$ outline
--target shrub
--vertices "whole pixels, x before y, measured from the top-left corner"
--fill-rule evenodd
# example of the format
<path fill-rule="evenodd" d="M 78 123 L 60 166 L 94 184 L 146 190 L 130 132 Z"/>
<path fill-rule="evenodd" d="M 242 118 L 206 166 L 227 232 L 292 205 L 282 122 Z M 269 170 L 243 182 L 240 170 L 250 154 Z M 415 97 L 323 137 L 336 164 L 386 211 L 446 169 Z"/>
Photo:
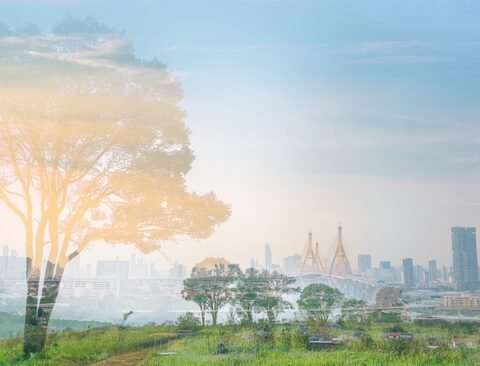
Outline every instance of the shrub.
<path fill-rule="evenodd" d="M 201 324 L 200 320 L 196 317 L 195 317 L 193 313 L 189 312 L 188 312 L 183 315 L 179 316 L 176 322 L 177 329 L 180 330 L 190 330 L 195 331 L 199 329 L 201 325 Z"/>

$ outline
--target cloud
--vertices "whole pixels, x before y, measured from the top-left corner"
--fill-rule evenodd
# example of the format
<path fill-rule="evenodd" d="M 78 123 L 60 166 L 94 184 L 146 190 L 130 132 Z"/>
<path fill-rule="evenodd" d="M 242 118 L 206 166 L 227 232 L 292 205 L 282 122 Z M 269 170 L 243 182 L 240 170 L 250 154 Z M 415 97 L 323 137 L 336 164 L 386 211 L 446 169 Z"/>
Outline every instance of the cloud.
<path fill-rule="evenodd" d="M 301 52 L 311 53 L 313 58 L 319 55 L 330 57 L 336 62 L 354 65 L 378 65 L 382 64 L 389 65 L 408 65 L 462 63 L 469 62 L 478 63 L 478 51 L 480 51 L 480 42 L 460 42 L 456 43 L 442 42 L 427 42 L 415 40 L 391 41 L 371 41 L 341 44 L 315 43 L 256 43 L 235 45 L 223 44 L 175 44 L 162 48 L 162 52 L 209 53 L 288 53 L 295 55 Z"/>

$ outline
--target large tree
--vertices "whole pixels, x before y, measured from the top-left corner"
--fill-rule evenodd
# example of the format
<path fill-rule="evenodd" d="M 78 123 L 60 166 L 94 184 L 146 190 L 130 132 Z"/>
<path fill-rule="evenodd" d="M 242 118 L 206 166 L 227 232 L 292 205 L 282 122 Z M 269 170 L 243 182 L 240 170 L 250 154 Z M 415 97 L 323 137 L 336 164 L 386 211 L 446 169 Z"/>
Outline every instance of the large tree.
<path fill-rule="evenodd" d="M 190 147 L 188 130 L 184 122 L 185 115 L 179 104 L 183 95 L 179 83 L 165 66 L 157 61 L 146 62 L 135 57 L 131 42 L 123 35 L 91 19 L 82 20 L 66 19 L 55 26 L 50 34 L 7 34 L 0 38 L 0 199 L 19 220 L 22 226 L 27 260 L 26 273 L 28 288 L 26 307 L 24 349 L 26 354 L 44 349 L 48 324 L 66 265 L 92 243 L 122 244 L 131 245 L 146 253 L 160 248 L 165 241 L 184 236 L 195 238 L 209 237 L 216 225 L 228 219 L 230 209 L 211 193 L 200 195 L 186 191 L 185 178 L 194 157 Z"/>
<path fill-rule="evenodd" d="M 317 326 L 326 323 L 335 307 L 340 306 L 341 302 L 343 298 L 343 294 L 338 290 L 327 285 L 323 284 L 310 284 L 302 290 L 300 298 L 297 302 L 299 309 L 305 314 L 307 318 L 315 322 Z"/>
<path fill-rule="evenodd" d="M 213 326 L 217 325 L 218 313 L 220 309 L 229 303 L 232 302 L 235 290 L 235 284 L 241 276 L 241 271 L 238 265 L 234 264 L 227 265 L 221 264 L 216 264 L 207 268 L 193 267 L 191 276 L 184 281 L 184 288 L 182 292 L 183 297 L 188 301 L 193 301 L 199 306 L 201 314 L 202 324 L 205 325 L 205 313 L 208 312 L 211 316 Z"/>

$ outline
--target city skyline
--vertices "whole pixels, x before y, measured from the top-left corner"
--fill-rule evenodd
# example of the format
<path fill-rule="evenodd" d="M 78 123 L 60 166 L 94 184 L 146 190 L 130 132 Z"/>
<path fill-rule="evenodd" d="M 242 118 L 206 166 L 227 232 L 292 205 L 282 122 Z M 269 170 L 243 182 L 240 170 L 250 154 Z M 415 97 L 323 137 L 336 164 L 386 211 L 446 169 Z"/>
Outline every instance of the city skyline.
<path fill-rule="evenodd" d="M 0 23 L 15 27 L 33 22 L 46 30 L 65 16 L 94 17 L 110 26 L 122 29 L 134 42 L 137 56 L 148 59 L 157 58 L 168 65 L 182 83 L 187 124 L 192 130 L 192 147 L 197 157 L 187 178 L 187 184 L 196 191 L 213 190 L 232 207 L 232 217 L 207 240 L 195 241 L 180 238 L 164 245 L 163 252 L 152 255 L 152 260 L 165 267 L 176 261 L 192 265 L 207 253 L 234 258 L 245 265 L 253 254 L 260 259 L 265 241 L 271 244 L 276 263 L 303 247 L 305 233 L 311 228 L 324 252 L 328 250 L 339 221 L 344 223 L 347 248 L 354 256 L 368 250 L 375 262 L 388 257 L 397 264 L 406 256 L 415 256 L 417 262 L 427 262 L 434 249 L 440 263 L 450 263 L 450 226 L 477 226 L 480 215 L 480 179 L 476 98 L 476 69 L 479 44 L 472 35 L 480 30 L 473 17 L 479 5 L 464 1 L 436 6 L 428 2 L 406 1 L 393 19 L 389 7 L 376 0 L 360 5 L 351 0 L 347 6 L 326 2 L 280 0 L 272 2 L 233 1 L 228 4 L 212 0 L 212 11 L 191 1 L 169 1 L 158 4 L 143 0 L 134 4 L 126 1 L 45 1 L 1 2 Z M 12 243 L 20 253 L 23 243 L 14 220 L 1 207 L 0 216 L 4 224 L 4 240 Z M 131 254 L 120 247 L 103 249 L 99 246 L 85 251 L 84 257 L 107 259 Z M 139 5 L 151 7 L 156 17 L 137 12 Z M 194 7 L 196 12 L 184 13 L 182 7 Z M 120 11 L 114 14 L 110 11 L 112 4 Z"/>
<path fill-rule="evenodd" d="M 268 243 L 264 245 L 264 256 L 263 262 L 261 257 L 251 257 L 248 264 L 235 262 L 243 268 L 261 268 L 272 271 L 280 269 L 282 272 L 287 273 L 285 268 L 292 265 L 289 261 L 297 261 L 297 273 L 289 273 L 292 275 L 298 275 L 301 271 L 301 264 L 308 256 L 308 245 L 304 246 L 303 251 L 294 252 L 287 256 L 273 260 L 273 252 L 271 247 Z M 372 259 L 372 255 L 367 253 L 358 254 L 355 259 L 348 251 L 346 255 L 349 262 L 354 264 L 353 269 L 365 273 L 373 269 L 378 269 L 403 268 L 405 265 L 405 260 L 413 260 L 410 258 L 404 258 L 398 263 L 393 262 L 387 258 L 382 258 L 375 262 Z M 117 255 L 115 260 L 109 259 L 96 259 L 96 263 L 88 262 L 82 264 L 89 267 L 89 270 L 95 272 L 99 262 L 113 262 L 117 261 L 129 263 L 131 269 L 129 273 L 134 274 L 136 270 L 149 274 L 149 269 L 154 268 L 153 272 L 156 271 L 154 261 L 148 261 L 150 255 L 138 253 L 134 250 L 129 254 L 129 259 L 125 256 L 121 258 Z M 453 259 L 448 263 L 441 263 L 442 269 L 437 269 L 437 258 L 431 258 L 424 263 L 414 266 L 424 268 L 427 282 L 444 277 L 446 265 L 453 271 L 455 264 L 455 246 L 452 240 L 452 251 L 451 255 Z M 25 258 L 18 256 L 16 249 L 11 248 L 7 245 L 3 245 L 0 258 L 10 257 L 18 261 Z M 182 266 L 186 269 L 195 267 L 195 264 L 187 267 L 182 263 L 177 261 L 169 263 L 169 268 L 163 268 L 163 274 L 173 271 L 178 266 Z M 451 227 L 452 233 L 456 230 L 473 230 L 475 233 L 475 228 L 461 227 Z M 323 265 L 330 265 L 332 260 L 325 256 L 320 259 Z M 80 257 L 70 265 L 78 272 Z M 311 230 L 308 235 L 310 244 L 313 250 L 313 235 Z M 309 269 L 316 271 L 318 270 L 328 272 L 328 268 Z M 475 237 L 470 245 L 476 246 Z M 142 269 L 134 269 L 138 266 L 142 267 Z M 315 249 L 314 254 L 318 253 L 318 249 Z M 317 241 L 315 247 L 319 246 Z M 146 262 L 142 262 L 145 258 Z M 92 268 L 92 264 L 96 266 Z"/>

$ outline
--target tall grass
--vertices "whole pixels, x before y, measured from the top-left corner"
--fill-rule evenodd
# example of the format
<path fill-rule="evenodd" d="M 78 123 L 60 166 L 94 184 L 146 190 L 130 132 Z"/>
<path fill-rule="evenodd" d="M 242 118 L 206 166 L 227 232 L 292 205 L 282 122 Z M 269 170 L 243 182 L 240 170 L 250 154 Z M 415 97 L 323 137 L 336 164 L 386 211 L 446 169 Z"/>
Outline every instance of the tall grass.
<path fill-rule="evenodd" d="M 174 337 L 172 327 L 147 326 L 139 328 L 129 327 L 123 330 L 118 328 L 100 328 L 81 331 L 67 331 L 49 335 L 47 347 L 44 352 L 27 359 L 22 358 L 22 342 L 19 338 L 0 341 L 0 366 L 76 366 L 89 365 L 116 355 L 150 347 L 153 352 L 143 361 L 142 366 L 240 366 L 245 365 L 260 366 L 289 365 L 293 366 L 328 365 L 363 366 L 396 365 L 480 365 L 480 350 L 472 349 L 453 349 L 448 347 L 448 340 L 454 336 L 468 336 L 478 333 L 478 326 L 423 324 L 402 324 L 405 329 L 415 334 L 415 340 L 385 340 L 380 335 L 381 331 L 392 324 L 372 324 L 364 326 L 366 334 L 359 338 L 353 338 L 338 348 L 327 350 L 307 351 L 304 346 L 309 337 L 296 326 L 280 326 L 272 327 L 261 325 L 246 327 L 235 326 L 227 327 L 211 327 L 203 329 L 198 335 L 175 339 L 170 342 L 165 341 Z M 347 335 L 353 336 L 353 329 L 339 329 L 321 330 L 331 336 Z M 437 349 L 431 349 L 426 346 L 431 344 L 433 335 Z"/>
<path fill-rule="evenodd" d="M 22 354 L 22 339 L 11 339 L 0 342 L 0 366 L 24 365 L 33 366 L 76 366 L 89 365 L 93 363 L 119 354 L 152 346 L 157 342 L 173 336 L 170 332 L 173 328 L 150 326 L 139 328 L 127 328 L 123 330 L 116 328 L 104 328 L 90 329 L 83 331 L 68 331 L 49 335 L 47 347 L 44 352 L 25 359 Z"/>
<path fill-rule="evenodd" d="M 429 343 L 427 337 L 420 337 L 414 340 L 385 340 L 378 336 L 373 337 L 369 335 L 352 341 L 348 344 L 335 349 L 312 351 L 305 350 L 305 337 L 296 329 L 279 327 L 275 329 L 273 336 L 269 340 L 264 342 L 250 329 L 219 330 L 216 334 L 212 332 L 193 338 L 188 338 L 173 342 L 165 347 L 161 352 L 156 351 L 149 355 L 140 366 L 238 366 L 242 365 L 263 366 L 275 366 L 279 365 L 300 366 L 326 365 L 351 366 L 410 365 L 414 366 L 435 365 L 449 365 L 461 366 L 480 365 L 480 351 L 468 349 L 449 349 L 446 343 L 435 349 L 426 348 Z M 218 353 L 218 346 L 221 342 L 228 351 L 224 354 Z M 176 352 L 172 356 L 169 352 Z"/>

